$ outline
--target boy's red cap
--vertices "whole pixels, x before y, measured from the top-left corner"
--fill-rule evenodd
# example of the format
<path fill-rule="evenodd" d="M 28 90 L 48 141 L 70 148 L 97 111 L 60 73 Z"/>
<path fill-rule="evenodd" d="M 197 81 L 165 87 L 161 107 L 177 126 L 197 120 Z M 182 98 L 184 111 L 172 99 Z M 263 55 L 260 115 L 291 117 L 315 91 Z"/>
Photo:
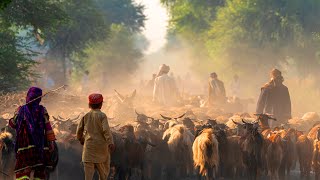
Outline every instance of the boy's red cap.
<path fill-rule="evenodd" d="M 89 95 L 89 103 L 92 104 L 98 104 L 103 102 L 103 98 L 102 94 L 98 94 L 94 93 L 94 94 Z"/>

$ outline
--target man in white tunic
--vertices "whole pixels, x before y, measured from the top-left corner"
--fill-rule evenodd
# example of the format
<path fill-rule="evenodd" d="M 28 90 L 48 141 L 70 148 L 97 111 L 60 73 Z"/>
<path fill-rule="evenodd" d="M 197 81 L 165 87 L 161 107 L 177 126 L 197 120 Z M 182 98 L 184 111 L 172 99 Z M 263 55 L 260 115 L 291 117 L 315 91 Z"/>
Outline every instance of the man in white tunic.
<path fill-rule="evenodd" d="M 176 99 L 178 94 L 176 85 L 174 79 L 168 75 L 169 71 L 170 71 L 170 67 L 164 64 L 162 65 L 161 65 L 159 69 L 159 74 L 158 72 L 157 77 L 154 82 L 153 101 L 162 105 L 166 105 L 166 106 L 175 104 L 177 99 Z"/>

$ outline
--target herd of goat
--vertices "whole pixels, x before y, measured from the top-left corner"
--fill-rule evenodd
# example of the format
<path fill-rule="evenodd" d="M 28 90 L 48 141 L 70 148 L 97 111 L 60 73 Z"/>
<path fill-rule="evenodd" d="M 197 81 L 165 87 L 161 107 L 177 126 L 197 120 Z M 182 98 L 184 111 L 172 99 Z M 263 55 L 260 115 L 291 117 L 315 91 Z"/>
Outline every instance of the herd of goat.
<path fill-rule="evenodd" d="M 145 179 L 149 180 L 164 179 L 221 179 L 269 179 L 273 180 L 282 179 L 289 179 L 291 170 L 300 169 L 300 179 L 309 179 L 313 173 L 316 179 L 320 179 L 320 123 L 316 122 L 320 120 L 316 113 L 306 113 L 310 120 L 303 118 L 299 121 L 292 120 L 285 126 L 270 128 L 266 122 L 274 120 L 272 116 L 267 114 L 227 113 L 222 110 L 188 106 L 167 108 L 161 107 L 155 108 L 145 104 L 133 106 L 133 100 L 135 93 L 130 96 L 118 96 L 116 109 L 106 107 L 105 111 L 111 110 L 115 111 L 120 108 L 124 117 L 133 119 L 120 121 L 123 117 L 110 116 L 109 121 L 112 132 L 116 150 L 112 153 L 110 179 Z M 80 114 L 81 108 L 77 108 L 77 113 L 73 113 L 73 118 L 64 118 L 59 115 L 52 116 L 51 121 L 56 135 L 59 152 L 59 162 L 55 170 L 51 175 L 50 179 L 82 179 L 84 174 L 81 162 L 82 147 L 76 139 L 76 127 L 84 112 Z M 7 128 L 3 128 L 0 137 L 0 179 L 12 179 L 14 164 L 14 132 Z M 72 108 L 75 103 L 73 98 L 73 103 L 64 107 Z"/>

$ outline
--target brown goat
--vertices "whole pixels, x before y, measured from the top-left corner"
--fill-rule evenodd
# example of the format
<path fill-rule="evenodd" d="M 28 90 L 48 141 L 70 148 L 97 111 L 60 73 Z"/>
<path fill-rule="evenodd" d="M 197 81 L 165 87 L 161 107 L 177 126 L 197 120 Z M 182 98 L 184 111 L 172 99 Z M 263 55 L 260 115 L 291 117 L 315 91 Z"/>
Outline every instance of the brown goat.
<path fill-rule="evenodd" d="M 241 152 L 240 144 L 241 146 L 241 137 L 239 136 L 231 136 L 227 137 L 227 158 L 225 164 L 226 168 L 229 172 L 230 176 L 235 179 L 237 178 L 237 176 L 241 175 L 243 170 L 244 170 L 244 166 L 241 155 L 240 157 L 239 155 L 243 152 Z"/>
<path fill-rule="evenodd" d="M 312 140 L 307 137 L 306 135 L 301 135 L 303 136 L 298 137 L 297 143 L 296 143 L 298 158 L 300 166 L 300 168 L 301 178 L 305 177 L 309 178 L 311 169 L 312 154 L 313 148 Z"/>
<path fill-rule="evenodd" d="M 320 142 L 317 138 L 314 142 L 314 147 L 312 161 L 312 165 L 315 175 L 315 180 L 320 180 Z"/>
<path fill-rule="evenodd" d="M 270 143 L 269 144 L 267 150 L 266 159 L 267 161 L 268 175 L 270 179 L 271 180 L 278 180 L 279 178 L 279 170 L 283 156 L 282 141 L 282 139 L 279 133 L 273 133 L 268 139 Z"/>
<path fill-rule="evenodd" d="M 219 158 L 218 141 L 214 133 L 213 129 L 204 129 L 202 132 L 195 140 L 192 147 L 193 153 L 194 166 L 199 169 L 199 175 L 203 176 L 207 176 L 206 177 L 207 180 L 214 179 L 215 174 L 218 172 Z M 215 170 L 213 173 L 213 169 Z"/>
<path fill-rule="evenodd" d="M 281 136 L 284 141 L 283 146 L 284 155 L 282 163 L 280 169 L 280 176 L 283 177 L 286 175 L 289 175 L 291 170 L 295 168 L 296 163 L 297 159 L 296 147 L 297 137 L 297 130 L 290 128 L 286 130 L 280 130 Z"/>

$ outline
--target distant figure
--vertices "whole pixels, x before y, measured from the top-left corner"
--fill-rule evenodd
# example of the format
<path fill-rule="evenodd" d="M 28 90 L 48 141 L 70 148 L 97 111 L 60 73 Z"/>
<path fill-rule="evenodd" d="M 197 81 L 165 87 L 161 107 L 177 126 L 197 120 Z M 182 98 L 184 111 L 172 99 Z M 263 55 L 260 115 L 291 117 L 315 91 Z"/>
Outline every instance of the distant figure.
<path fill-rule="evenodd" d="M 287 123 L 287 122 L 291 117 L 291 102 L 289 93 L 288 88 L 284 85 L 283 84 L 284 79 L 281 72 L 277 69 L 273 69 L 270 74 L 271 78 L 270 82 L 266 83 L 261 89 L 261 93 L 257 104 L 256 113 L 258 114 L 265 113 L 272 114 L 277 120 L 278 121 L 274 121 L 275 125 L 279 125 Z"/>
<path fill-rule="evenodd" d="M 169 76 L 173 78 L 174 80 L 175 78 L 174 73 L 172 71 Z"/>
<path fill-rule="evenodd" d="M 154 82 L 157 76 L 157 74 L 152 74 L 152 79 L 148 81 L 148 82 L 146 86 L 146 93 L 147 95 L 151 95 L 151 97 L 153 92 L 154 86 Z"/>
<path fill-rule="evenodd" d="M 177 88 L 181 90 L 182 90 L 183 86 L 182 88 L 183 84 L 182 86 L 182 80 L 180 76 L 178 75 L 176 80 Z"/>
<path fill-rule="evenodd" d="M 170 70 L 170 67 L 164 64 L 162 65 L 161 65 L 159 69 L 159 73 L 157 74 L 157 78 L 155 79 L 154 86 L 153 97 L 153 101 L 162 105 L 173 105 L 176 103 L 177 93 L 178 95 L 176 85 L 174 81 L 168 74 Z"/>
<path fill-rule="evenodd" d="M 226 99 L 226 94 L 224 84 L 220 79 L 219 81 L 217 74 L 214 72 L 210 74 L 209 87 L 209 101 L 208 99 L 209 106 L 216 105 L 222 105 L 226 103 L 227 97 Z"/>
<path fill-rule="evenodd" d="M 87 93 L 89 90 L 89 71 L 86 70 L 84 73 L 82 80 L 82 92 L 83 94 L 87 94 Z"/>
<path fill-rule="evenodd" d="M 239 77 L 238 75 L 234 75 L 233 79 L 230 85 L 231 93 L 232 96 L 235 97 L 239 97 L 240 91 L 240 84 Z"/>
<path fill-rule="evenodd" d="M 177 80 L 173 72 L 171 72 L 169 76 L 170 77 L 171 77 L 174 82 L 175 85 L 178 91 L 179 88 L 178 87 Z"/>
<path fill-rule="evenodd" d="M 46 108 L 40 105 L 42 93 L 42 89 L 35 87 L 31 87 L 27 94 L 26 101 L 27 105 L 19 107 L 14 116 L 14 118 L 9 121 L 9 126 L 15 129 L 17 135 L 15 141 L 16 163 L 15 167 L 16 179 L 30 179 L 33 171 L 34 173 L 34 179 L 47 179 L 46 167 L 49 166 L 49 162 L 47 158 L 50 153 L 54 151 L 54 142 L 56 139 L 49 120 L 49 116 Z M 36 100 L 34 99 L 39 98 Z"/>
<path fill-rule="evenodd" d="M 78 126 L 77 131 L 77 138 L 83 146 L 82 161 L 84 165 L 85 180 L 92 180 L 96 169 L 99 175 L 99 180 L 107 180 L 110 170 L 110 162 L 111 158 L 110 154 L 114 151 L 113 137 L 110 130 L 107 117 L 101 110 L 103 102 L 103 96 L 100 94 L 91 94 L 89 97 L 89 106 L 91 109 L 81 120 Z"/>

